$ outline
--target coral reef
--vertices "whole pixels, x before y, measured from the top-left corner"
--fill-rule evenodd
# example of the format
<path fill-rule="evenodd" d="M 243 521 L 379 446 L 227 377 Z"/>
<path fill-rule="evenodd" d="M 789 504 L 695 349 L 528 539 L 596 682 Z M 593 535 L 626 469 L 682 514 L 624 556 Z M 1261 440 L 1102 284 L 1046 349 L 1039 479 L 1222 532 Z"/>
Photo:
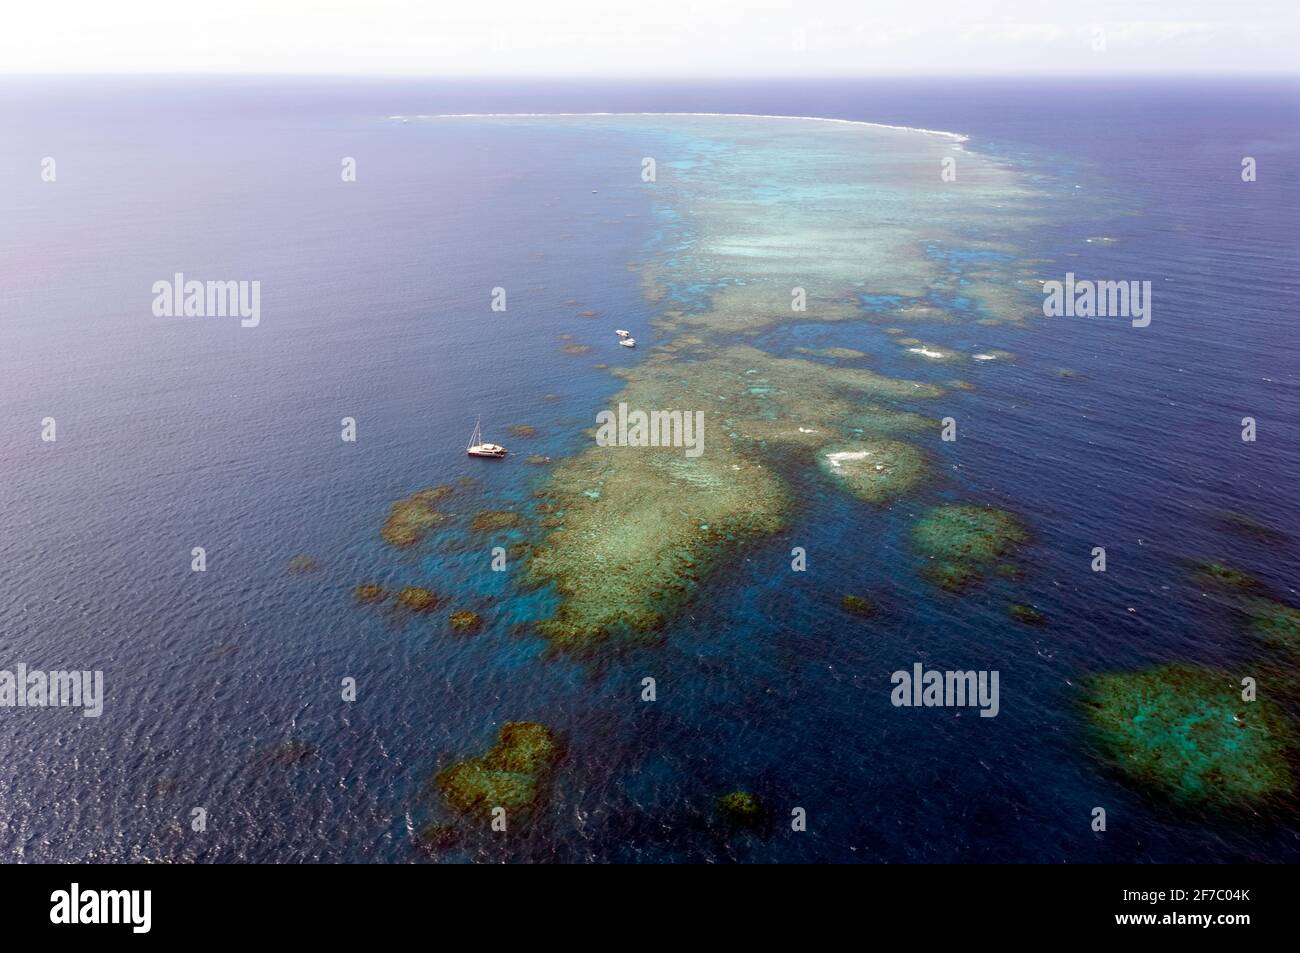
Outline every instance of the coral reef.
<path fill-rule="evenodd" d="M 476 612 L 468 610 L 459 610 L 451 612 L 450 619 L 450 624 L 453 629 L 464 634 L 471 634 L 480 630 L 483 624 L 481 616 Z"/>
<path fill-rule="evenodd" d="M 463 813 L 489 819 L 493 808 L 502 806 L 510 816 L 529 811 L 538 805 L 554 768 L 562 755 L 562 744 L 547 726 L 528 722 L 509 722 L 501 727 L 496 742 L 485 754 L 457 762 L 439 772 L 435 778 L 435 784 L 452 807 Z"/>
<path fill-rule="evenodd" d="M 379 602 L 383 601 L 386 595 L 385 591 L 380 585 L 373 583 L 363 583 L 356 586 L 354 590 L 354 596 L 359 603 L 366 604 Z"/>
<path fill-rule="evenodd" d="M 764 819 L 764 809 L 759 799 L 753 794 L 747 791 L 735 790 L 719 797 L 717 804 L 720 815 L 725 822 L 736 826 L 755 827 L 761 825 Z"/>
<path fill-rule="evenodd" d="M 1190 665 L 1165 665 L 1137 672 L 1099 675 L 1087 681 L 1090 716 L 1103 746 L 1118 768 L 1134 781 L 1179 803 L 1210 805 L 1226 809 L 1242 809 L 1294 792 L 1293 764 L 1297 749 L 1295 733 L 1281 709 L 1268 700 L 1243 701 L 1236 676 Z"/>
<path fill-rule="evenodd" d="M 894 440 L 868 439 L 849 443 L 832 445 L 817 454 L 821 469 L 843 484 L 849 492 L 870 503 L 883 503 L 903 496 L 924 477 L 928 469 L 924 456 L 920 450 L 910 444 Z"/>
<path fill-rule="evenodd" d="M 991 507 L 963 504 L 941 506 L 927 511 L 913 527 L 912 542 L 917 552 L 929 561 L 922 573 L 934 583 L 948 590 L 960 590 L 980 580 L 987 571 L 998 568 L 1000 561 L 1019 544 L 1027 540 L 1028 534 L 1014 515 Z"/>
<path fill-rule="evenodd" d="M 1263 523 L 1249 515 L 1238 511 L 1223 511 L 1216 515 L 1215 521 L 1218 526 L 1243 537 L 1263 543 L 1276 544 L 1285 542 L 1288 536 L 1276 528 Z"/>
<path fill-rule="evenodd" d="M 439 598 L 431 591 L 425 587 L 408 586 L 400 590 L 397 597 L 399 604 L 412 611 L 419 612 L 429 611 L 435 607 Z"/>
<path fill-rule="evenodd" d="M 1232 566 L 1216 561 L 1199 561 L 1191 564 L 1194 575 L 1202 584 L 1215 586 L 1229 590 L 1248 591 L 1261 589 L 1260 583 L 1248 574 Z"/>
<path fill-rule="evenodd" d="M 877 608 L 871 600 L 865 597 L 853 594 L 844 594 L 841 601 L 842 607 L 852 614 L 864 617 L 869 617 L 876 614 Z"/>
<path fill-rule="evenodd" d="M 936 385 L 825 362 L 860 359 L 862 351 L 821 347 L 805 353 L 823 360 L 779 356 L 744 342 L 777 325 L 862 321 L 866 299 L 885 302 L 876 313 L 900 311 L 899 320 L 943 320 L 950 310 L 933 304 L 935 292 L 971 303 L 999 321 L 1014 321 L 1041 303 L 1032 269 L 1020 266 L 1009 244 L 973 241 L 971 224 L 989 234 L 991 221 L 1014 235 L 1028 188 L 1004 169 L 972 153 L 964 160 L 974 167 L 959 197 L 900 172 L 900 157 L 910 169 L 921 154 L 938 161 L 950 146 L 942 138 L 872 127 L 739 118 L 672 117 L 667 131 L 692 133 L 708 160 L 682 166 L 662 185 L 664 200 L 692 210 L 689 253 L 679 251 L 639 271 L 648 300 L 664 305 L 653 326 L 658 343 L 629 367 L 613 371 L 625 385 L 610 401 L 636 408 L 685 409 L 705 415 L 703 450 L 690 458 L 678 447 L 592 447 L 554 466 L 542 492 L 555 511 L 528 561 L 528 582 L 554 588 L 560 607 L 537 630 L 556 648 L 580 653 L 651 638 L 690 602 L 704 579 L 748 544 L 784 528 L 798 503 L 797 484 L 810 467 L 830 467 L 825 455 L 874 448 L 880 459 L 845 460 L 835 477 L 845 491 L 874 502 L 896 499 L 914 488 L 930 468 L 922 451 L 895 438 L 931 425 L 915 406 L 945 393 Z M 938 253 L 949 248 L 998 253 L 978 270 L 961 273 Z M 791 315 L 793 287 L 807 288 L 806 311 Z M 771 216 L 773 193 L 784 196 L 780 220 Z M 708 288 L 706 299 L 682 289 Z M 637 129 L 657 122 L 638 116 Z"/>
<path fill-rule="evenodd" d="M 793 349 L 798 353 L 803 353 L 826 358 L 841 360 L 855 360 L 865 358 L 869 356 L 866 352 L 844 347 L 831 347 L 817 348 L 800 347 Z"/>
<path fill-rule="evenodd" d="M 510 511 L 484 510 L 476 513 L 471 522 L 471 529 L 476 532 L 494 532 L 516 528 L 525 521 L 520 514 Z"/>
<path fill-rule="evenodd" d="M 1029 625 L 1040 625 L 1046 623 L 1046 616 L 1030 605 L 1018 603 L 1011 603 L 1008 608 L 1008 612 L 1013 619 Z"/>
<path fill-rule="evenodd" d="M 451 486 L 442 485 L 417 492 L 410 497 L 392 504 L 389 516 L 380 532 L 383 540 L 393 546 L 407 547 L 418 543 L 427 531 L 441 523 L 445 517 L 436 508 L 436 504 L 454 491 Z"/>
<path fill-rule="evenodd" d="M 1247 599 L 1242 606 L 1250 621 L 1250 634 L 1261 643 L 1300 661 L 1300 610 L 1271 599 L 1259 597 Z"/>
<path fill-rule="evenodd" d="M 835 367 L 803 359 L 779 358 L 739 344 L 689 363 L 656 357 L 624 373 L 628 385 L 617 399 L 635 407 L 680 407 L 688 394 L 705 415 L 703 454 L 692 459 L 675 447 L 640 448 L 594 447 L 557 465 L 543 492 L 544 501 L 563 516 L 563 523 L 538 546 L 529 562 L 529 578 L 536 583 L 554 582 L 562 600 L 558 613 L 538 627 L 556 648 L 581 653 L 611 642 L 645 641 L 690 600 L 700 580 L 737 546 L 780 530 L 794 503 L 792 489 L 777 469 L 792 459 L 811 465 L 825 448 L 873 447 L 890 470 L 857 472 L 857 461 L 849 461 L 844 486 L 874 500 L 899 495 L 919 479 L 924 457 L 909 444 L 870 439 L 847 444 L 841 426 L 846 421 L 884 433 L 917 428 L 926 418 L 865 402 L 861 399 L 922 399 L 942 393 L 931 385 L 889 378 L 867 370 Z"/>

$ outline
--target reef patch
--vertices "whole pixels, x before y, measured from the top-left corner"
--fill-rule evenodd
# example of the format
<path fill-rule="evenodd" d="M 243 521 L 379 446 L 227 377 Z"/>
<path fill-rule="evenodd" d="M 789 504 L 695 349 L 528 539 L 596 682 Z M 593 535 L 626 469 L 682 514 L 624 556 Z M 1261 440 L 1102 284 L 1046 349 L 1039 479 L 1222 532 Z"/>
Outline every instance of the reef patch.
<path fill-rule="evenodd" d="M 357 602 L 363 604 L 371 604 L 381 602 L 386 598 L 386 591 L 380 585 L 373 583 L 363 583 L 356 586 L 354 590 L 354 596 Z"/>
<path fill-rule="evenodd" d="M 495 532 L 517 528 L 524 523 L 524 517 L 514 511 L 490 510 L 476 512 L 471 522 L 471 529 L 476 532 Z"/>
<path fill-rule="evenodd" d="M 462 634 L 472 634 L 480 630 L 483 625 L 483 619 L 478 613 L 470 610 L 457 610 L 450 614 L 449 621 L 452 629 Z"/>
<path fill-rule="evenodd" d="M 427 532 L 441 523 L 446 518 L 435 506 L 454 491 L 450 485 L 441 485 L 429 489 L 418 491 L 410 497 L 392 504 L 388 518 L 380 531 L 381 537 L 389 544 L 398 547 L 409 547 L 419 542 Z"/>
<path fill-rule="evenodd" d="M 935 584 L 950 591 L 958 591 L 978 582 L 991 570 L 1014 570 L 1013 566 L 1005 565 L 1002 560 L 1028 538 L 1028 533 L 1014 514 L 989 507 L 965 504 L 955 504 L 933 508 L 922 515 L 912 530 L 913 547 L 928 561 L 921 574 Z"/>
<path fill-rule="evenodd" d="M 1087 682 L 1090 717 L 1102 744 L 1117 768 L 1139 785 L 1183 804 L 1211 805 L 1225 810 L 1246 808 L 1294 793 L 1293 765 L 1296 752 L 1296 736 L 1283 711 L 1269 700 L 1242 701 L 1240 680 L 1228 673 L 1177 663 L 1136 672 L 1095 676 Z"/>
<path fill-rule="evenodd" d="M 398 603 L 403 607 L 414 612 L 426 612 L 432 610 L 437 604 L 439 600 L 436 594 L 424 587 L 408 586 L 400 590 L 397 597 Z"/>
<path fill-rule="evenodd" d="M 736 790 L 725 794 L 718 798 L 717 804 L 718 812 L 724 823 L 737 827 L 756 828 L 762 826 L 765 819 L 765 810 L 759 798 L 748 791 Z"/>
<path fill-rule="evenodd" d="M 554 769 L 563 754 L 562 744 L 552 730 L 543 725 L 529 722 L 508 722 L 501 727 L 495 744 L 483 755 L 459 761 L 444 769 L 435 776 L 435 784 L 451 807 L 464 814 L 490 821 L 493 808 L 504 807 L 508 816 L 529 812 L 539 805 Z"/>
<path fill-rule="evenodd" d="M 870 599 L 856 594 L 843 594 L 841 601 L 841 605 L 844 610 L 854 615 L 862 617 L 873 617 L 877 612 L 877 607 Z"/>
<path fill-rule="evenodd" d="M 844 486 L 852 494 L 865 501 L 878 504 L 902 497 L 924 478 L 928 470 L 924 455 L 916 446 L 901 441 L 881 439 L 866 439 L 852 443 L 836 444 L 819 452 L 817 458 L 822 470 Z"/>

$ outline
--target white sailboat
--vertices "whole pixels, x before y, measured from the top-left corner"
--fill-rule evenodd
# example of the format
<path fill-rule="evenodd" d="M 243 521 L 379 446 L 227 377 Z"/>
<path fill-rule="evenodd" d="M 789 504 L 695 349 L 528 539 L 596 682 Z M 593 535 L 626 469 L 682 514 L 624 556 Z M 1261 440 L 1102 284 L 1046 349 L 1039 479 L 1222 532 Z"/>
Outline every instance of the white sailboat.
<path fill-rule="evenodd" d="M 467 449 L 467 454 L 471 456 L 500 459 L 508 454 L 505 448 L 499 445 L 483 441 L 481 431 L 481 418 L 476 420 L 476 425 L 470 439 Z"/>
<path fill-rule="evenodd" d="M 635 339 L 631 337 L 627 337 L 620 340 L 619 343 L 622 346 L 630 348 L 634 348 L 636 344 Z"/>
<path fill-rule="evenodd" d="M 627 338 L 631 336 L 629 331 L 622 329 L 616 329 L 616 335 L 621 338 Z"/>

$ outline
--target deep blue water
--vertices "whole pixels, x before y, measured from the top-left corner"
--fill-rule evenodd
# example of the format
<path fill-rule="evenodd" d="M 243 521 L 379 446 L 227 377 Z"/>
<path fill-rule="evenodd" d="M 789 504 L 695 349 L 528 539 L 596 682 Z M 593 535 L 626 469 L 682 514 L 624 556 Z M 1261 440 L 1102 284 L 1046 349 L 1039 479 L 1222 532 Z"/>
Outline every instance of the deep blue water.
<path fill-rule="evenodd" d="M 1080 710 L 1080 677 L 1174 658 L 1237 667 L 1258 656 L 1227 604 L 1190 581 L 1183 559 L 1216 557 L 1242 566 L 1294 601 L 1300 545 L 1292 476 L 1300 459 L 1296 254 L 1300 89 L 1274 82 L 910 82 L 624 86 L 7 80 L 0 88 L 0 320 L 0 664 L 104 669 L 105 717 L 7 710 L 0 717 L 0 849 L 7 860 L 416 860 L 408 834 L 439 811 L 426 781 L 448 759 L 484 749 L 501 720 L 538 719 L 559 729 L 570 749 L 550 808 L 528 833 L 471 844 L 445 859 L 967 861 L 1267 861 L 1300 859 L 1299 821 L 1180 811 L 1138 792 L 1099 763 Z M 425 486 L 475 476 L 454 501 L 456 512 L 523 506 L 545 475 L 522 456 L 572 453 L 619 381 L 593 364 L 641 361 L 597 333 L 613 320 L 649 340 L 654 310 L 629 264 L 650 260 L 673 231 L 630 170 L 653 144 L 580 130 L 394 124 L 383 117 L 414 112 L 705 111 L 834 116 L 967 132 L 971 148 L 1006 159 L 1049 196 L 1029 249 L 1046 273 L 1148 278 L 1157 286 L 1153 324 L 1038 318 L 1024 328 L 956 324 L 914 328 L 928 342 L 1014 351 L 1019 360 L 961 370 L 978 388 L 960 396 L 961 440 L 936 450 L 944 475 L 914 501 L 877 513 L 834 493 L 812 494 L 786 534 L 743 553 L 657 646 L 593 666 L 550 657 L 517 623 L 546 614 L 549 594 L 518 592 L 458 523 L 413 552 L 394 552 L 376 534 L 391 502 Z M 939 499 L 980 499 L 1016 510 L 1033 530 L 1023 580 L 947 597 L 919 580 L 905 534 L 917 512 Z M 252 277 L 263 281 L 263 326 L 153 318 L 149 285 L 179 270 L 196 277 Z M 892 709 L 888 673 L 919 660 L 930 667 L 999 669 L 1001 715 Z M 354 607 L 351 587 L 361 580 L 427 585 L 483 612 L 491 624 L 476 638 L 452 638 L 439 623 Z M 955 374 L 900 355 L 875 323 L 788 327 L 764 339 L 771 348 L 842 345 L 872 352 L 874 370 L 941 381 Z M 809 831 L 734 834 L 711 821 L 714 797 L 737 786 L 809 811 Z M 503 466 L 474 465 L 460 450 L 477 413 L 498 429 L 529 422 L 542 431 Z M 1222 527 L 1220 511 L 1243 511 L 1287 535 L 1268 545 Z M 869 626 L 831 609 L 842 591 L 872 592 L 884 610 Z M 1036 603 L 1052 621 L 1041 630 L 1007 623 L 1007 599 Z M 288 739 L 316 746 L 293 765 L 267 764 L 263 755 Z M 791 584 L 790 546 L 807 546 L 811 569 Z M 358 183 L 339 184 L 339 157 L 358 157 Z M 1087 571 L 1092 546 L 1107 546 L 1109 572 Z M 319 572 L 287 573 L 293 554 L 314 556 Z M 191 807 L 211 812 L 206 835 L 188 830 Z M 338 440 L 341 417 L 358 419 L 358 444 Z M 358 702 L 339 702 L 339 679 L 358 678 Z M 1241 443 L 1242 416 L 1260 419 L 1260 440 Z M 637 700 L 644 675 L 661 686 L 654 706 Z M 1092 806 L 1108 808 L 1107 834 L 1089 831 Z M 207 548 L 208 572 L 190 573 L 190 547 Z M 57 158 L 58 183 L 40 182 L 40 157 Z M 1239 181 L 1241 156 L 1258 159 L 1259 181 Z M 562 354 L 563 334 L 595 346 L 585 355 Z M 494 285 L 509 288 L 508 312 L 488 309 Z M 58 419 L 58 443 L 38 440 L 44 416 Z"/>

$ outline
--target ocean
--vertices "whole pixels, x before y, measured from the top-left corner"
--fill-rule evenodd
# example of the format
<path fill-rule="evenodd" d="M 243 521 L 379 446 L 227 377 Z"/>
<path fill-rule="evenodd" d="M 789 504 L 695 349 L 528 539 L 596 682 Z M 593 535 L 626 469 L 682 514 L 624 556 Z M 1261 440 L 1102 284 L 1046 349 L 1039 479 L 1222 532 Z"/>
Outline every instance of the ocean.
<path fill-rule="evenodd" d="M 705 85 L 174 79 L 5 79 L 0 85 L 0 248 L 0 567 L 0 666 L 104 671 L 104 713 L 0 708 L 0 856 L 9 861 L 1266 862 L 1300 860 L 1300 813 L 1176 805 L 1117 773 L 1090 730 L 1081 687 L 1088 675 L 1180 661 L 1254 673 L 1261 657 L 1229 598 L 1189 572 L 1189 561 L 1217 560 L 1246 570 L 1282 602 L 1297 603 L 1300 527 L 1292 488 L 1300 454 L 1297 236 L 1300 87 L 1280 81 L 1183 80 L 719 82 Z M 493 572 L 474 512 L 530 509 L 556 465 L 591 447 L 590 427 L 623 386 L 616 373 L 653 361 L 665 309 L 696 307 L 719 287 L 668 281 L 666 298 L 647 293 L 648 281 L 688 260 L 708 223 L 641 179 L 642 157 L 657 156 L 663 183 L 697 174 L 724 135 L 666 118 L 400 121 L 441 114 L 613 112 L 826 117 L 953 132 L 1029 194 L 977 238 L 1008 247 L 982 263 L 943 242 L 928 249 L 957 276 L 982 265 L 1153 282 L 1152 323 L 1040 316 L 982 325 L 979 303 L 955 293 L 936 320 L 906 329 L 949 348 L 1014 354 L 987 366 L 933 366 L 889 341 L 872 277 L 896 262 L 888 251 L 862 261 L 862 321 L 787 321 L 734 337 L 784 357 L 826 347 L 862 350 L 876 373 L 939 385 L 961 376 L 975 386 L 954 396 L 960 439 L 931 447 L 933 477 L 891 507 L 869 507 L 810 478 L 782 531 L 739 548 L 647 646 L 580 659 L 553 651 L 534 629 L 560 602 L 554 588 L 523 587 L 518 571 Z M 415 848 L 414 834 L 448 816 L 432 777 L 455 760 L 484 752 L 504 721 L 546 723 L 566 748 L 540 811 L 502 836 L 478 831 L 435 853 Z M 1019 574 L 953 596 L 918 576 L 907 533 L 925 507 L 974 499 L 1015 513 L 1030 530 Z M 918 661 L 932 668 L 1000 671 L 1001 713 L 893 708 L 889 673 Z M 155 317 L 152 285 L 174 276 L 260 280 L 262 319 Z M 486 621 L 472 637 L 450 631 L 445 617 L 356 604 L 361 582 L 427 587 Z M 415 547 L 393 548 L 378 535 L 393 502 L 448 483 L 447 519 Z M 719 794 L 752 790 L 774 815 L 764 827 L 738 830 L 717 820 Z M 466 458 L 463 444 L 480 416 L 487 437 L 512 447 L 502 464 Z M 865 622 L 838 606 L 841 593 L 869 592 L 881 611 Z M 810 196 L 773 190 L 772 224 Z M 1009 621 L 1008 599 L 1034 605 L 1045 625 Z M 785 573 L 793 545 L 808 550 L 809 572 Z M 631 329 L 639 348 L 618 348 L 611 328 Z M 1090 572 L 1093 546 L 1107 548 L 1107 572 Z M 538 542 L 527 527 L 506 532 L 509 545 Z M 789 830 L 793 806 L 806 810 L 807 831 Z M 1257 419 L 1257 440 L 1242 442 L 1242 418 Z M 643 678 L 657 680 L 657 701 L 641 701 Z M 1094 806 L 1106 808 L 1107 831 L 1091 830 Z M 356 679 L 356 701 L 340 700 L 342 679 Z M 1245 156 L 1257 160 L 1257 181 L 1240 178 Z M 356 182 L 341 181 L 344 158 L 356 159 Z"/>

